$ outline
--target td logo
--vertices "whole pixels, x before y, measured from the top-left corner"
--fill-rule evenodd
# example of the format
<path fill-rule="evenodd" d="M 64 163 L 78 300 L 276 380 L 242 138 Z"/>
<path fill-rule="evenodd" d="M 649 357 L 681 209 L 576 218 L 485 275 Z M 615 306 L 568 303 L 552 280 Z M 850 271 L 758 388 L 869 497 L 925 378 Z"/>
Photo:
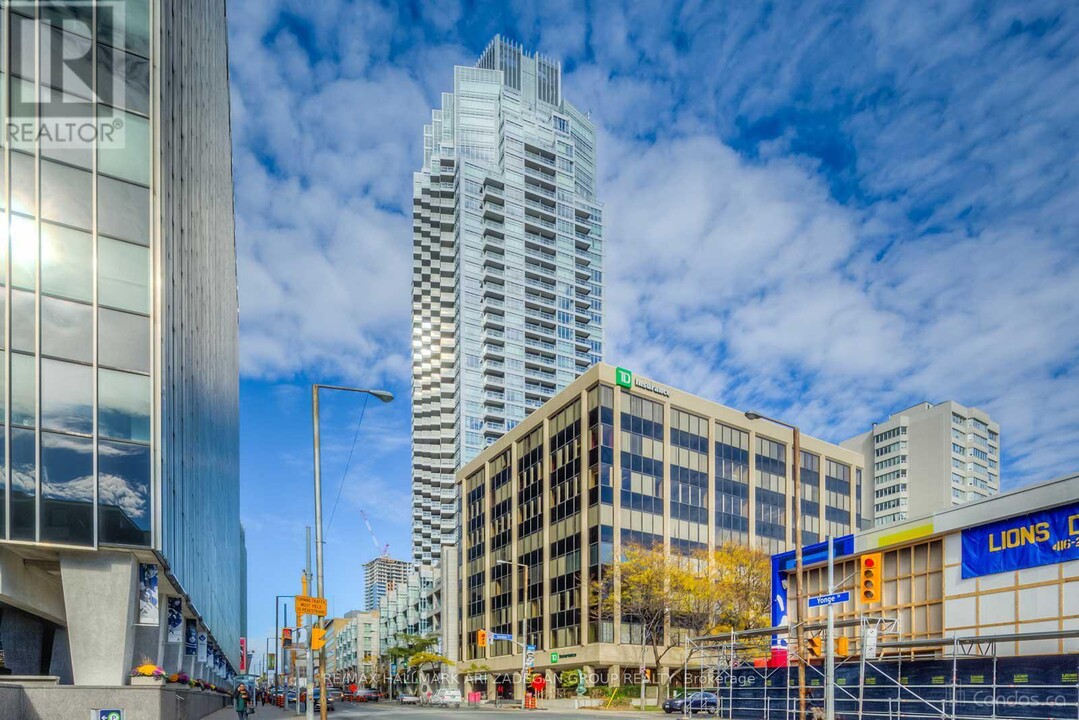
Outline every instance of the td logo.
<path fill-rule="evenodd" d="M 628 389 L 632 387 L 633 373 L 626 369 L 619 367 L 616 370 L 616 382 L 618 385 Z"/>

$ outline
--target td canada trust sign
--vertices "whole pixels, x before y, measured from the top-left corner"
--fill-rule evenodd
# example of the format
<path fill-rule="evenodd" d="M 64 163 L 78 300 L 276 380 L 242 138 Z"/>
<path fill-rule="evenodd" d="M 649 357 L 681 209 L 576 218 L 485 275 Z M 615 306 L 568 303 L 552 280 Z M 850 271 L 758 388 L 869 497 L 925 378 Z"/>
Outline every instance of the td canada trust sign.
<path fill-rule="evenodd" d="M 631 389 L 636 387 L 653 393 L 668 398 L 670 397 L 670 391 L 645 380 L 639 378 L 635 378 L 632 371 L 619 367 L 615 371 L 615 376 L 616 384 L 627 389 Z"/>

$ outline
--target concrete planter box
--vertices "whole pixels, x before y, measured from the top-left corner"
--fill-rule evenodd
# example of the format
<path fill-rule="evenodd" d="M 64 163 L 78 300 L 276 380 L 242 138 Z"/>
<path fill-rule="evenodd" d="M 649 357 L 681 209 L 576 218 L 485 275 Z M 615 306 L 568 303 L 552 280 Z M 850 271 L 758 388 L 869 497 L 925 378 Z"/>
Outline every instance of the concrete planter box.
<path fill-rule="evenodd" d="M 163 687 L 165 684 L 165 677 L 160 677 L 134 676 L 130 678 L 130 686 L 138 686 Z"/>

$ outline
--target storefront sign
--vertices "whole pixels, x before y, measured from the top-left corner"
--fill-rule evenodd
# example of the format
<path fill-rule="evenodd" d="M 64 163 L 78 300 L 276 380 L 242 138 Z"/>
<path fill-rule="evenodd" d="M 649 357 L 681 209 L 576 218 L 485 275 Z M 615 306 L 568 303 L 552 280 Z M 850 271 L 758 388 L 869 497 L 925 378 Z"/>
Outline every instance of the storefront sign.
<path fill-rule="evenodd" d="M 178 597 L 168 597 L 167 600 L 168 623 L 167 628 L 167 643 L 179 643 L 183 641 L 183 627 L 182 604 L 182 598 Z"/>
<path fill-rule="evenodd" d="M 158 574 L 158 566 L 151 564 L 139 564 L 138 596 L 139 612 L 139 624 L 157 625 L 159 621 Z"/>
<path fill-rule="evenodd" d="M 963 530 L 962 535 L 962 578 L 970 578 L 1079 559 L 1079 502 L 1056 508 L 1035 512 Z"/>

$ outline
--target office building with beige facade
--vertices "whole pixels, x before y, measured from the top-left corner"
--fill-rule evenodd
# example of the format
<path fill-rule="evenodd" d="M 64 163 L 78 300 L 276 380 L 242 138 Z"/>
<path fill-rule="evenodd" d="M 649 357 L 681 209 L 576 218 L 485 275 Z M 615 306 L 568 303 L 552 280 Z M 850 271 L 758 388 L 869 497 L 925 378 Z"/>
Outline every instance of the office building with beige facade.
<path fill-rule="evenodd" d="M 600 362 L 463 467 L 456 475 L 461 505 L 461 662 L 488 665 L 494 686 L 520 693 L 509 679 L 521 666 L 520 652 L 505 639 L 479 647 L 475 631 L 511 634 L 520 641 L 522 622 L 527 621 L 527 643 L 536 646 L 537 672 L 583 668 L 591 682 L 621 684 L 625 670 L 636 671 L 641 662 L 640 628 L 618 616 L 604 618 L 591 606 L 587 586 L 613 565 L 624 543 L 660 544 L 673 553 L 687 554 L 731 540 L 773 553 L 792 547 L 792 430 L 764 420 L 750 420 L 741 412 Z M 858 526 L 863 460 L 861 454 L 802 434 L 800 460 L 803 542 L 852 533 Z M 528 565 L 527 603 L 522 602 L 523 571 L 500 560 Z M 682 665 L 677 647 L 664 657 L 664 669 Z"/>
<path fill-rule="evenodd" d="M 875 424 L 871 430 L 841 443 L 843 447 L 862 453 L 869 480 L 864 491 L 862 512 L 868 524 L 879 527 L 943 511 L 966 502 L 991 497 L 1000 492 L 1000 427 L 986 412 L 951 401 L 936 403 L 924 402 L 893 414 L 884 422 Z"/>

